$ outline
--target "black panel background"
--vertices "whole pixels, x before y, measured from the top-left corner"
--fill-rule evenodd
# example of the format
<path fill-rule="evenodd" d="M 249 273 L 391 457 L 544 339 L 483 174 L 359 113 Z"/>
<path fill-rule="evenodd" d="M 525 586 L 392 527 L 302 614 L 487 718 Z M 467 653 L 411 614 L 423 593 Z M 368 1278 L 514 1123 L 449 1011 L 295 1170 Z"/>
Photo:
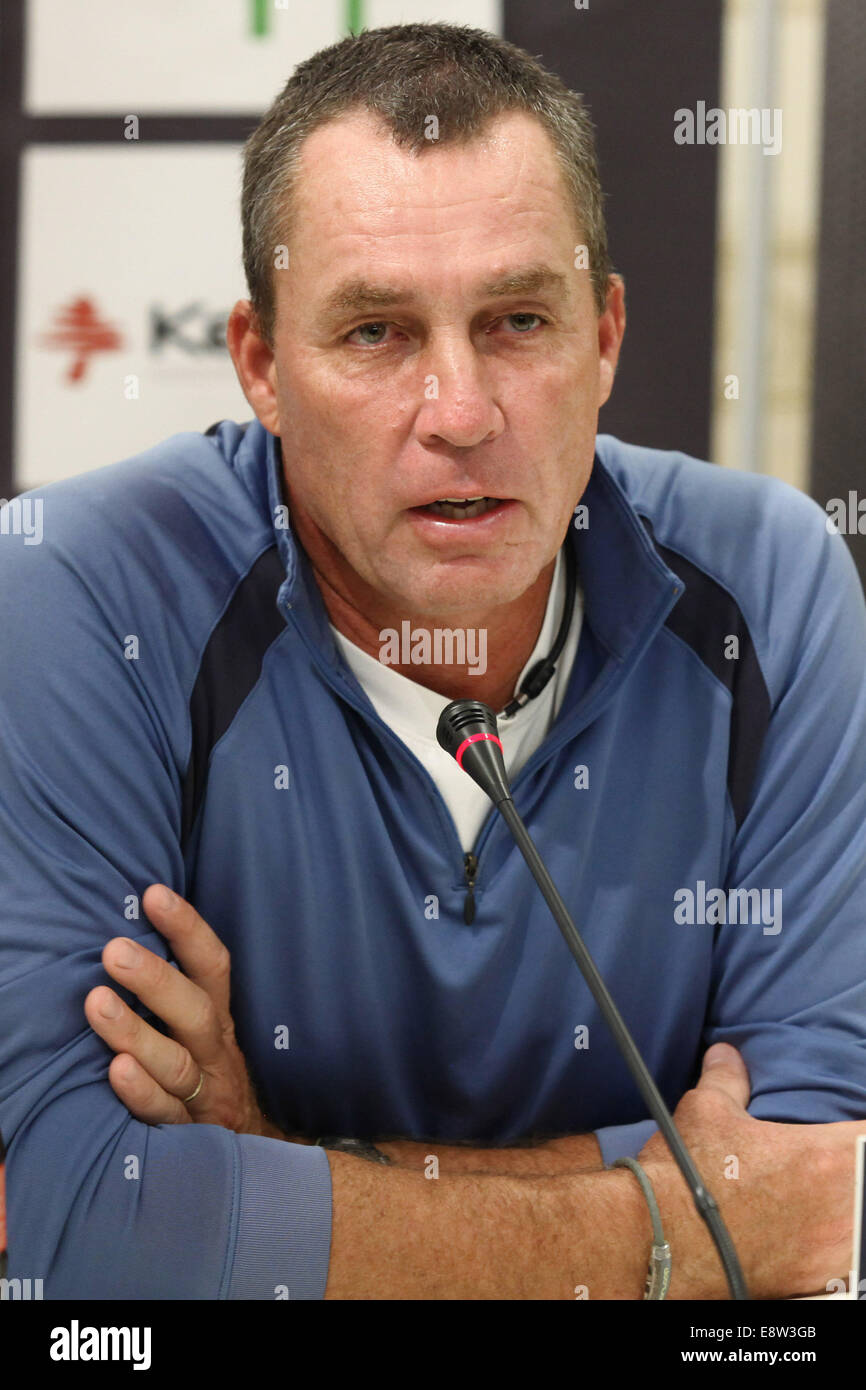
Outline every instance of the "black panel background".
<path fill-rule="evenodd" d="M 831 497 L 846 497 L 853 488 L 861 499 L 866 497 L 866 432 L 863 403 L 866 380 L 866 124 L 866 8 L 862 0 L 829 0 L 827 11 L 820 240 L 817 283 L 811 493 L 823 507 Z M 862 580 L 866 583 L 866 535 L 847 535 Z"/>
<path fill-rule="evenodd" d="M 708 108 L 719 104 L 722 0 L 652 0 L 590 0 L 589 10 L 575 10 L 572 4 L 506 0 L 504 36 L 537 56 L 585 99 L 595 125 L 611 255 L 615 269 L 625 276 L 628 324 L 613 394 L 599 415 L 599 430 L 647 446 L 679 449 L 707 459 L 710 439 L 718 146 L 677 146 L 674 141 L 674 112 L 704 99 Z"/>

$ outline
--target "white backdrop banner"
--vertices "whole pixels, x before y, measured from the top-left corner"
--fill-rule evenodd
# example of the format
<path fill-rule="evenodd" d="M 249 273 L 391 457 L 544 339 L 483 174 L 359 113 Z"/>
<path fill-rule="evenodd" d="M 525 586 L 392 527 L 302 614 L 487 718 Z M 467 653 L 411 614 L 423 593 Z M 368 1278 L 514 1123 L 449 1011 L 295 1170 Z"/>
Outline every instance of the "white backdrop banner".
<path fill-rule="evenodd" d="M 219 418 L 252 419 L 225 345 L 225 326 L 231 307 L 247 294 L 241 259 L 241 144 L 203 139 L 192 143 L 168 138 L 148 142 L 148 118 L 249 116 L 253 122 L 271 104 L 299 62 L 360 26 L 370 28 L 407 21 L 449 21 L 501 32 L 501 0 L 183 0 L 30 0 L 26 13 L 24 105 L 28 115 L 74 120 L 89 116 L 116 117 L 118 134 L 77 144 L 32 142 L 22 154 L 19 221 L 18 304 L 15 361 L 15 491 L 26 490 L 130 456 L 179 430 L 203 430 Z M 128 117 L 139 118 L 138 140 L 124 137 Z"/>

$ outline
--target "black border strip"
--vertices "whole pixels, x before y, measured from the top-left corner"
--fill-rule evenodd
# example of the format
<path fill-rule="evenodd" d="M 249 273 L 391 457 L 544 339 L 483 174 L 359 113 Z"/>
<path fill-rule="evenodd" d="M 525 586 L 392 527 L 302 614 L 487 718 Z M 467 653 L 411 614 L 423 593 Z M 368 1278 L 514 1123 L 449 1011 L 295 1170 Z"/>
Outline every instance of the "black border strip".
<path fill-rule="evenodd" d="M 862 497 L 866 488 L 866 430 L 862 408 L 864 356 L 866 352 L 866 282 L 863 275 L 863 244 L 866 225 L 866 164 L 863 153 L 863 130 L 866 119 L 866 34 L 863 0 L 828 0 L 825 13 L 824 99 L 819 169 L 821 178 L 819 239 L 817 248 L 813 354 L 811 464 L 809 491 L 822 508 L 834 496 L 847 500 L 850 489 Z M 843 535 L 866 588 L 866 535 L 856 532 Z"/>
<path fill-rule="evenodd" d="M 218 115 L 155 113 L 151 115 L 138 112 L 140 143 L 174 143 L 243 142 L 251 133 L 262 117 L 249 115 Z M 20 115 L 18 119 L 20 144 L 45 143 L 63 144 L 82 143 L 117 143 L 124 140 L 124 125 L 129 113 L 124 114 L 33 116 Z"/>
<path fill-rule="evenodd" d="M 18 227 L 19 218 L 22 86 L 23 82 L 24 0 L 3 0 L 0 16 L 0 191 L 3 201 L 3 210 L 0 219 L 0 301 L 4 306 L 3 330 L 0 334 L 0 499 L 10 499 L 13 488 L 13 469 L 15 370 L 15 348 L 17 332 Z"/>
<path fill-rule="evenodd" d="M 738 831 L 746 815 L 751 801 L 755 774 L 771 713 L 771 701 L 745 618 L 733 595 L 711 576 L 680 554 L 664 546 L 656 539 L 652 525 L 647 517 L 640 515 L 660 558 L 684 582 L 685 590 L 666 619 L 665 625 L 693 649 L 704 664 L 730 691 L 732 697 L 727 781 Z M 724 654 L 724 640 L 730 635 L 737 636 L 739 645 L 737 659 L 727 659 Z"/>
<path fill-rule="evenodd" d="M 264 659 L 268 649 L 285 628 L 286 622 L 277 605 L 278 592 L 287 575 L 275 543 L 262 553 L 245 576 L 241 578 L 223 615 L 213 630 L 203 653 L 190 701 L 192 742 L 182 790 L 182 814 L 181 847 L 185 853 L 205 790 L 211 752 L 231 724 L 244 701 L 259 680 Z"/>

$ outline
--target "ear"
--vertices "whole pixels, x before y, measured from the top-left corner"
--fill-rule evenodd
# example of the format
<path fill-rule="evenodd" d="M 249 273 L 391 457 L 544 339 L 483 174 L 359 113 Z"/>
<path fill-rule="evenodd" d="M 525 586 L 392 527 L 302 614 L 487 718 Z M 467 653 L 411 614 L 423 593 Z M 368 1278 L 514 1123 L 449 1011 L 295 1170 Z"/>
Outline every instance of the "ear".
<path fill-rule="evenodd" d="M 599 373 L 599 408 L 607 401 L 611 393 L 626 323 L 624 278 L 617 273 L 609 276 L 605 310 L 598 318 Z"/>
<path fill-rule="evenodd" d="M 272 433 L 279 435 L 279 418 L 275 387 L 276 381 L 273 349 L 261 335 L 257 315 L 249 300 L 239 300 L 234 307 L 227 323 L 226 342 L 239 382 L 246 398 L 262 425 Z"/>

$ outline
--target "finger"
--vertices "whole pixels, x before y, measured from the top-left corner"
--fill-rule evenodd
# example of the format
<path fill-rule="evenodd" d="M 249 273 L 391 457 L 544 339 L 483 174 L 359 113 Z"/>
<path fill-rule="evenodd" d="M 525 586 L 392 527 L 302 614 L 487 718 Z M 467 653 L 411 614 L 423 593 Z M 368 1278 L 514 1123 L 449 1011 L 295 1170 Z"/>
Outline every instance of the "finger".
<path fill-rule="evenodd" d="M 152 884 L 146 889 L 141 901 L 147 915 L 153 925 L 170 943 L 174 954 L 183 972 L 210 995 L 219 1010 L 228 1015 L 230 1006 L 230 953 L 225 945 L 192 905 L 163 884 Z M 168 894 L 170 902 L 164 901 Z"/>
<path fill-rule="evenodd" d="M 183 1045 L 159 1032 L 132 1010 L 109 988 L 101 985 L 90 992 L 85 1001 L 85 1014 L 93 1030 L 117 1053 L 130 1055 L 162 1089 L 182 1102 L 196 1090 L 202 1069 Z"/>
<path fill-rule="evenodd" d="M 182 1102 L 164 1091 L 131 1056 L 121 1054 L 112 1060 L 109 1070 L 109 1080 L 116 1094 L 135 1118 L 152 1125 L 164 1124 L 192 1123 L 192 1119 Z"/>
<path fill-rule="evenodd" d="M 722 1091 L 744 1110 L 748 1105 L 751 1094 L 749 1074 L 744 1061 L 737 1049 L 726 1043 L 720 1042 L 711 1046 L 704 1055 L 701 1075 L 697 1085 L 697 1089 L 717 1089 Z"/>
<path fill-rule="evenodd" d="M 163 959 L 129 938 L 113 938 L 102 951 L 102 962 L 108 974 L 125 988 L 135 994 L 148 1010 L 166 1023 L 175 1039 L 192 1054 L 201 1068 L 218 1067 L 220 1061 L 224 1062 L 224 1033 L 214 1003 L 206 992 Z"/>

